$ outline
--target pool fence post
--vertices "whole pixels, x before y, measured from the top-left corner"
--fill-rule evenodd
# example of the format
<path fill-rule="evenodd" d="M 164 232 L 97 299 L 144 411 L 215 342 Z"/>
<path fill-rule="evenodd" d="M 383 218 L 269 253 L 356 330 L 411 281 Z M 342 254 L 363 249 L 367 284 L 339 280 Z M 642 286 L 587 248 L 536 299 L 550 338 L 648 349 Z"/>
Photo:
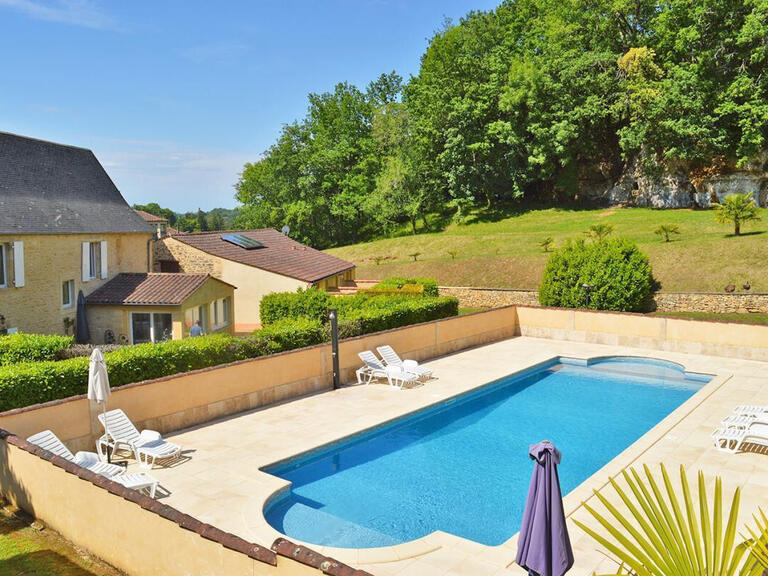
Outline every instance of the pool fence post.
<path fill-rule="evenodd" d="M 333 368 L 333 390 L 338 389 L 340 385 L 339 362 L 339 352 L 338 329 L 338 313 L 336 309 L 329 310 L 329 315 L 331 330 L 332 356 Z"/>

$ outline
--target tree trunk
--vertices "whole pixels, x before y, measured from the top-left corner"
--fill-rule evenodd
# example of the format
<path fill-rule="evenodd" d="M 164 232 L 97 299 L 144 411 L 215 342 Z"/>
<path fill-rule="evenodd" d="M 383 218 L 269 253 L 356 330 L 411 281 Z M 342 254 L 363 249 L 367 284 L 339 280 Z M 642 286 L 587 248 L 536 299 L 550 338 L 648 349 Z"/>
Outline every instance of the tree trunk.
<path fill-rule="evenodd" d="M 740 235 L 740 223 L 737 219 L 734 224 L 735 228 L 734 227 L 734 232 L 736 236 Z"/>
<path fill-rule="evenodd" d="M 412 228 L 412 234 L 415 235 L 417 234 L 416 225 L 416 221 L 415 217 L 410 217 L 410 221 Z"/>

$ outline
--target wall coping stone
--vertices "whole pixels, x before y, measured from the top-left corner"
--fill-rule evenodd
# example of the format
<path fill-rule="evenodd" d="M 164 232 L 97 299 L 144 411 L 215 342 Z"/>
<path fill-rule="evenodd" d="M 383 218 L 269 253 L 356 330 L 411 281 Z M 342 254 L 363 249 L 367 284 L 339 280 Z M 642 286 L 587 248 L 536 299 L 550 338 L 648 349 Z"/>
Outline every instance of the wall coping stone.
<path fill-rule="evenodd" d="M 355 569 L 336 560 L 324 556 L 307 547 L 296 545 L 282 538 L 278 538 L 270 549 L 255 543 L 249 542 L 234 534 L 226 532 L 136 491 L 125 487 L 105 477 L 83 468 L 76 464 L 53 454 L 3 429 L 0 429 L 0 440 L 40 458 L 65 471 L 138 505 L 148 511 L 177 524 L 182 528 L 196 533 L 200 536 L 253 559 L 277 567 L 277 556 L 281 555 L 315 568 L 331 576 L 372 576 L 367 572 Z"/>

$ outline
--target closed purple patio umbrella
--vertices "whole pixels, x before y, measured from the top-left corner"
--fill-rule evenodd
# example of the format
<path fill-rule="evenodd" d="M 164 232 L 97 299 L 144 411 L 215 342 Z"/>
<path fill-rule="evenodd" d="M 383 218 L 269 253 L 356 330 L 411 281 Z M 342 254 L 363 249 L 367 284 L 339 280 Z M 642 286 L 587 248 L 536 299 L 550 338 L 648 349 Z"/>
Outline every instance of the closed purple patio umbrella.
<path fill-rule="evenodd" d="M 543 441 L 530 447 L 529 452 L 530 456 L 535 462 L 519 535 L 516 563 L 532 574 L 540 576 L 562 576 L 573 566 L 574 558 L 566 525 L 557 467 L 561 459 L 561 454 L 551 442 Z"/>

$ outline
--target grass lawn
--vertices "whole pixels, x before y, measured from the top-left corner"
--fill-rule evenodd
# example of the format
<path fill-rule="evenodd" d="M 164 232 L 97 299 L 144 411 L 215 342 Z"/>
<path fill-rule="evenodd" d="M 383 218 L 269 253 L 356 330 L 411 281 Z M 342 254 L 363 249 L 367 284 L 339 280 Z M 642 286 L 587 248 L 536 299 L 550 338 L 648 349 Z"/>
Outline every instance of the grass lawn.
<path fill-rule="evenodd" d="M 75 548 L 74 546 L 49 529 L 38 531 L 31 527 L 24 521 L 0 510 L 0 574 L 11 576 L 24 575 L 47 576 L 120 576 L 122 573 Z"/>
<path fill-rule="evenodd" d="M 760 313 L 727 313 L 723 314 L 700 312 L 678 312 L 674 313 L 659 313 L 658 315 L 704 320 L 714 320 L 728 322 L 752 324 L 764 324 L 768 325 L 768 314 Z"/>
<path fill-rule="evenodd" d="M 357 263 L 359 278 L 381 279 L 392 275 L 422 275 L 435 277 L 444 285 L 520 288 L 536 288 L 549 255 L 538 244 L 550 235 L 557 246 L 562 246 L 568 239 L 583 237 L 583 232 L 593 224 L 608 223 L 615 227 L 614 235 L 624 236 L 636 242 L 651 259 L 655 275 L 665 291 L 722 291 L 727 284 L 741 285 L 749 280 L 753 291 L 768 291 L 768 222 L 765 209 L 761 210 L 762 220 L 744 225 L 742 236 L 733 237 L 731 226 L 715 223 L 713 210 L 656 210 L 644 208 L 576 209 L 521 209 L 505 211 L 478 212 L 471 223 L 462 225 L 450 224 L 442 231 L 398 237 L 332 249 L 329 253 Z M 652 231 L 660 224 L 677 224 L 682 232 L 667 244 Z M 373 257 L 395 257 L 376 265 Z M 420 251 L 416 261 L 409 255 Z"/>

